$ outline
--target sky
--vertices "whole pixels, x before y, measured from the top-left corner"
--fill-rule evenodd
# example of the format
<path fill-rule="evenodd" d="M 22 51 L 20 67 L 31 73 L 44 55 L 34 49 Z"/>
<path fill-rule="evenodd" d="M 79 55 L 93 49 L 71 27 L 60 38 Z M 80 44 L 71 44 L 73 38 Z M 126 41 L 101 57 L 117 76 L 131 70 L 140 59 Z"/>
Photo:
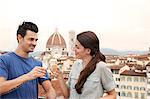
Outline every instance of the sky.
<path fill-rule="evenodd" d="M 100 42 L 100 48 L 111 48 L 117 50 L 134 50 L 147 51 L 150 46 L 150 5 L 150 0 L 0 0 L 0 50 L 13 51 L 17 46 L 16 33 L 18 26 L 24 21 L 30 21 L 35 23 L 39 26 L 39 31 L 38 35 L 39 37 L 38 44 L 35 50 L 38 51 L 45 50 L 47 40 L 54 32 L 57 27 L 59 32 L 68 43 L 68 32 L 73 29 L 77 34 L 83 31 L 91 30 L 96 33 L 99 38 Z"/>

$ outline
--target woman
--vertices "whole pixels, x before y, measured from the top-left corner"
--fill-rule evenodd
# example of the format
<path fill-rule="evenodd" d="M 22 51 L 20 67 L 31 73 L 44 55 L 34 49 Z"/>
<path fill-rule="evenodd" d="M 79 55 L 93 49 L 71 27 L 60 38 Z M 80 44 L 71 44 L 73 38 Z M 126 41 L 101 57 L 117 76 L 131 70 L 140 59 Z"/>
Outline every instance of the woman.
<path fill-rule="evenodd" d="M 64 83 L 63 77 L 60 71 L 57 71 L 56 75 L 57 75 L 61 87 L 64 95 L 65 97 L 69 97 L 69 99 L 116 99 L 116 95 L 115 88 L 116 86 L 113 79 L 111 71 L 107 67 L 105 61 L 105 56 L 100 52 L 99 47 L 99 40 L 95 33 L 91 31 L 86 31 L 77 35 L 77 39 L 75 45 L 74 51 L 75 51 L 76 58 L 80 60 L 77 60 L 72 67 L 67 84 Z M 104 92 L 105 91 L 106 91 L 107 95 L 103 96 Z"/>

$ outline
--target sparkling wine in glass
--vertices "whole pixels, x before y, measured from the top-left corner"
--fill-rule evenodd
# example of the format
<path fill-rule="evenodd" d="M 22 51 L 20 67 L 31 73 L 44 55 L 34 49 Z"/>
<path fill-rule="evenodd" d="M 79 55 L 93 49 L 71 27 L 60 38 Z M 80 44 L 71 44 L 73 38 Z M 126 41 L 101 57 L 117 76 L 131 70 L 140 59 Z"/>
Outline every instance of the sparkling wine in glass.
<path fill-rule="evenodd" d="M 54 77 L 53 81 L 54 80 L 57 80 L 57 78 L 55 74 L 58 68 L 58 65 L 56 64 L 54 64 L 52 65 L 50 70 Z"/>
<path fill-rule="evenodd" d="M 44 62 L 42 62 L 42 66 L 46 71 L 48 74 L 48 65 Z M 43 77 L 41 78 L 47 78 L 45 77 L 47 76 Z"/>

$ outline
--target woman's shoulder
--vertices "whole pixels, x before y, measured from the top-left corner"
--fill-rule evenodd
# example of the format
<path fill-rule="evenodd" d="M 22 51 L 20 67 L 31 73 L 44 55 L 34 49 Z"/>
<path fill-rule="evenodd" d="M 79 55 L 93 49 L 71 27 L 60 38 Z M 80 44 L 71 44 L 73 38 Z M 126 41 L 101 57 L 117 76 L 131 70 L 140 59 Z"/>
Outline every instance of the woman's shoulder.
<path fill-rule="evenodd" d="M 101 61 L 97 63 L 97 67 L 100 68 L 106 68 L 107 66 L 107 64 L 105 62 Z"/>
<path fill-rule="evenodd" d="M 109 71 L 110 71 L 110 69 L 107 64 L 107 63 L 100 61 L 101 62 L 97 63 L 97 68 L 100 72 Z"/>

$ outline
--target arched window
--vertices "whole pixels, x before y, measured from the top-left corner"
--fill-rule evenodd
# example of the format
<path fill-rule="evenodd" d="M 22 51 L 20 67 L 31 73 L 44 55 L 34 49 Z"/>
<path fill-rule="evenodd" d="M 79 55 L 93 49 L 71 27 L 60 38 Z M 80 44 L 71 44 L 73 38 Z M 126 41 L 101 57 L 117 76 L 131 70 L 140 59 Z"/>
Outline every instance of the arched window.
<path fill-rule="evenodd" d="M 134 82 L 138 82 L 138 77 L 134 77 Z"/>
<path fill-rule="evenodd" d="M 150 96 L 150 89 L 147 90 L 147 95 Z"/>
<path fill-rule="evenodd" d="M 147 83 L 150 84 L 150 78 L 148 76 L 147 81 Z"/>
<path fill-rule="evenodd" d="M 128 91 L 129 90 L 132 90 L 132 86 L 127 86 Z"/>
<path fill-rule="evenodd" d="M 134 90 L 138 91 L 140 89 L 138 88 L 140 87 L 136 86 L 135 85 Z"/>
<path fill-rule="evenodd" d="M 141 93 L 141 99 L 145 99 L 145 93 Z"/>
<path fill-rule="evenodd" d="M 126 89 L 126 86 L 125 85 L 121 85 L 121 89 Z"/>
<path fill-rule="evenodd" d="M 140 87 L 141 92 L 142 91 L 145 91 L 145 88 L 144 87 Z"/>
<path fill-rule="evenodd" d="M 138 92 L 135 92 L 134 94 L 135 96 L 133 97 L 138 98 L 139 96 Z"/>
<path fill-rule="evenodd" d="M 124 91 L 121 93 L 121 96 L 124 96 L 125 98 L 126 94 Z"/>
<path fill-rule="evenodd" d="M 125 81 L 125 77 L 121 77 L 120 79 L 121 81 Z"/>
<path fill-rule="evenodd" d="M 129 92 L 127 93 L 127 97 L 128 97 L 132 98 L 132 94 L 133 93 Z"/>
<path fill-rule="evenodd" d="M 130 82 L 132 82 L 132 78 L 131 77 L 127 77 L 127 81 Z"/>
<path fill-rule="evenodd" d="M 145 82 L 145 78 L 143 77 L 141 77 L 140 80 L 140 82 Z"/>

